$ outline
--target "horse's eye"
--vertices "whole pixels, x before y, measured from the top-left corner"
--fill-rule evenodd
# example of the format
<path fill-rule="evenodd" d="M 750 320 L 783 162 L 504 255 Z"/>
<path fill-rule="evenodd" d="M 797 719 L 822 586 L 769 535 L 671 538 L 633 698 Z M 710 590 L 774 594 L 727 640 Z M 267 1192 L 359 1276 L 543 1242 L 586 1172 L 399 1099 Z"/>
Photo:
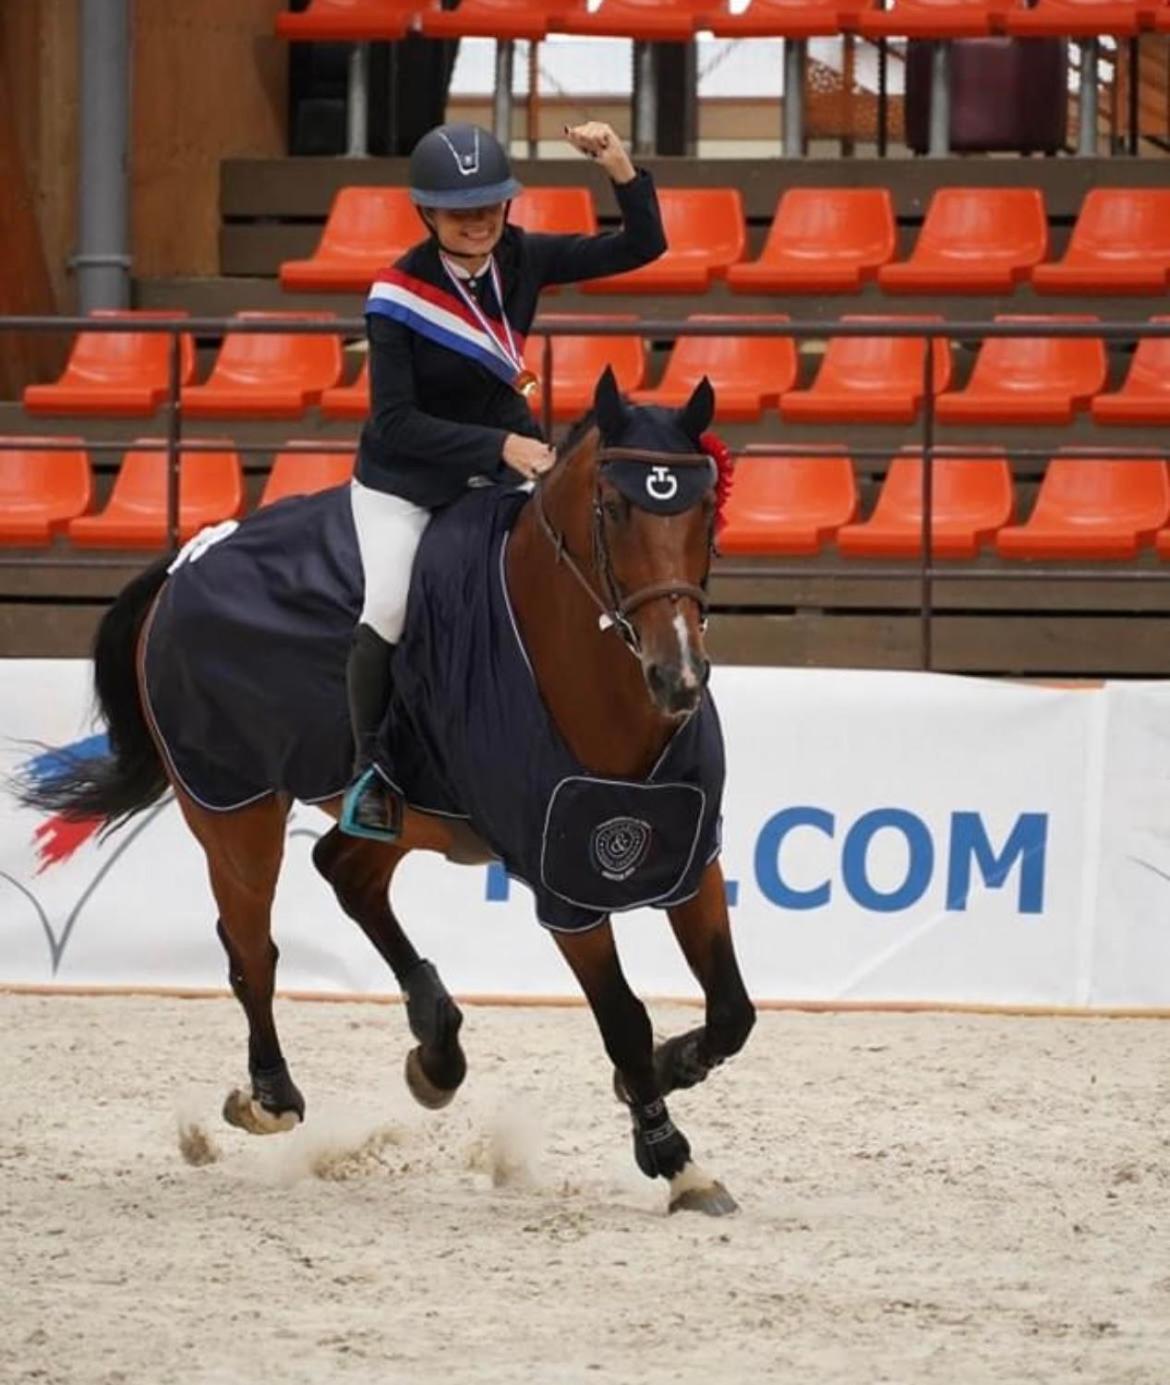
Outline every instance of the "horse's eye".
<path fill-rule="evenodd" d="M 625 517 L 627 509 L 626 502 L 620 496 L 610 496 L 603 501 L 603 509 L 608 519 L 619 524 Z"/>

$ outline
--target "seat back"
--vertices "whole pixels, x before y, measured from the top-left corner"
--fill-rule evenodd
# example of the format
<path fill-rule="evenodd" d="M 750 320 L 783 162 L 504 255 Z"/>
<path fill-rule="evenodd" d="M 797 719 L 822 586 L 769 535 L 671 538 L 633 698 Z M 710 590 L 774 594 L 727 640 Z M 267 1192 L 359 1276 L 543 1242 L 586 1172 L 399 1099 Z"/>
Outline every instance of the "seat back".
<path fill-rule="evenodd" d="M 313 451 L 308 449 L 316 444 L 298 441 L 289 444 L 288 448 L 276 454 L 261 495 L 258 507 L 263 507 L 286 497 L 311 494 L 347 483 L 352 477 L 354 458 L 352 451 Z"/>
<path fill-rule="evenodd" d="M 927 339 L 914 337 L 834 337 L 830 341 L 813 389 L 827 388 L 849 392 L 878 392 L 892 389 L 917 394 L 922 388 Z M 935 393 L 941 393 L 949 385 L 951 369 L 950 345 L 945 339 L 934 341 L 932 376 Z M 844 315 L 841 322 L 894 323 L 940 321 L 937 316 L 894 316 Z"/>
<path fill-rule="evenodd" d="M 846 455 L 801 456 L 752 454 L 737 458 L 732 488 L 725 509 L 726 524 L 719 534 L 718 545 L 723 554 L 815 552 L 820 544 L 853 518 L 857 507 L 857 492 L 852 459 Z"/>
<path fill-rule="evenodd" d="M 607 365 L 612 366 L 620 391 L 626 393 L 641 386 L 645 373 L 645 347 L 641 336 L 586 336 L 558 335 L 552 339 L 553 385 L 552 393 L 555 418 L 561 419 L 580 413 L 591 404 L 597 381 Z M 537 333 L 527 337 L 524 350 L 525 364 L 542 379 L 544 370 L 544 335 Z M 638 321 L 634 315 L 594 315 L 592 321 L 617 323 Z M 539 407 L 541 394 L 539 389 L 529 398 L 534 408 Z M 544 321 L 554 322 L 565 315 L 544 314 Z"/>
<path fill-rule="evenodd" d="M 355 187 L 340 188 L 335 195 L 314 259 L 326 260 L 368 259 L 379 256 L 389 265 L 425 235 L 426 229 L 406 189 L 401 187 Z"/>
<path fill-rule="evenodd" d="M 1117 524 L 1147 535 L 1162 527 L 1170 514 L 1170 477 L 1164 460 L 1109 460 L 1086 455 L 1061 454 L 1048 462 L 1030 521 L 1042 526 L 1051 523 L 1066 528 L 1091 528 L 1106 524 Z"/>
<path fill-rule="evenodd" d="M 567 187 L 527 187 L 509 206 L 509 221 L 526 231 L 540 233 L 594 235 L 597 231 L 597 219 L 592 194 L 588 187 L 571 186 Z"/>
<path fill-rule="evenodd" d="M 662 384 L 683 387 L 689 392 L 703 375 L 708 375 L 715 389 L 717 401 L 721 384 L 742 387 L 757 387 L 764 398 L 774 397 L 795 385 L 798 367 L 795 345 L 791 338 L 775 336 L 747 336 L 730 334 L 726 336 L 681 336 L 676 340 L 665 367 Z M 726 324 L 733 334 L 736 325 L 746 322 L 788 322 L 786 315 L 744 317 L 730 314 L 691 314 L 687 321 Z"/>
<path fill-rule="evenodd" d="M 1048 224 L 1043 194 L 1039 188 L 955 188 L 939 188 L 933 195 L 914 250 L 914 258 L 961 258 L 976 261 L 992 256 L 1007 257 L 1021 264 L 1035 264 L 1046 256 L 1048 245 Z"/>
<path fill-rule="evenodd" d="M 208 381 L 208 385 L 227 384 L 238 386 L 282 386 L 318 392 L 334 384 L 342 372 L 341 340 L 335 335 L 305 335 L 274 333 L 231 332 L 225 336 Z M 247 311 L 236 314 L 237 319 L 275 321 L 293 319 L 335 320 L 335 314 L 328 312 L 303 313 Z"/>
<path fill-rule="evenodd" d="M 1153 259 L 1170 264 L 1170 188 L 1095 188 L 1086 194 L 1071 236 L 1065 262 L 1110 260 L 1115 261 Z"/>
<path fill-rule="evenodd" d="M 1147 394 L 1165 395 L 1170 392 L 1170 338 L 1145 338 L 1138 341 L 1124 384 L 1124 390 Z M 1148 320 L 1152 323 L 1170 323 L 1170 316 L 1153 316 Z"/>
<path fill-rule="evenodd" d="M 26 445 L 20 448 L 0 448 L 0 512 L 37 511 L 49 521 L 63 521 L 84 513 L 90 504 L 92 489 L 92 477 L 89 459 L 81 438 L 60 436 L 49 438 L 25 437 L 0 439 L 5 444 L 17 442 Z M 42 448 L 33 444 L 52 444 L 51 448 Z"/>
<path fill-rule="evenodd" d="M 695 258 L 716 266 L 715 272 L 743 258 L 746 242 L 745 220 L 741 194 L 737 188 L 660 188 L 658 195 L 669 256 Z"/>
<path fill-rule="evenodd" d="M 790 188 L 780 197 L 762 254 L 762 260 L 806 260 L 844 259 L 877 265 L 891 259 L 896 249 L 896 227 L 890 194 L 886 188 Z"/>
<path fill-rule="evenodd" d="M 151 384 L 165 385 L 169 379 L 171 336 L 165 333 L 112 332 L 92 333 L 82 331 L 76 336 L 62 381 L 74 384 L 117 386 Z M 97 309 L 88 314 L 93 318 L 131 317 L 154 320 L 173 320 L 187 317 L 185 311 L 133 310 L 115 310 Z M 195 369 L 194 341 L 188 332 L 180 336 L 180 384 L 189 383 Z"/>
<path fill-rule="evenodd" d="M 932 463 L 932 514 L 934 527 L 966 522 L 987 530 L 1010 522 L 1015 502 L 1010 465 L 1001 451 L 989 449 L 987 455 L 976 458 L 958 458 L 935 452 Z M 920 455 L 903 455 L 892 460 L 874 511 L 874 520 L 881 523 L 921 525 L 922 513 L 923 462 Z"/>
<path fill-rule="evenodd" d="M 1078 399 L 1089 398 L 1105 385 L 1107 373 L 1107 358 L 1103 340 L 1099 338 L 1022 337 L 1018 338 L 991 338 L 985 341 L 976 360 L 970 383 L 972 393 L 987 389 L 1004 392 L 1056 390 Z M 995 317 L 995 322 L 1044 323 L 1091 323 L 1100 320 L 1092 315 L 1055 315 L 1043 316 L 1002 314 Z"/>

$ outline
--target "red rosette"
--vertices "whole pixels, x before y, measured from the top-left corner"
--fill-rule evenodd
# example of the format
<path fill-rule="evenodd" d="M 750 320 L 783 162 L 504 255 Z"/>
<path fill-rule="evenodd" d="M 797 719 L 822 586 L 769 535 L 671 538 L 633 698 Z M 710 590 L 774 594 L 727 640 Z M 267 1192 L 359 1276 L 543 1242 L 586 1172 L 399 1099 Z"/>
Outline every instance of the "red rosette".
<path fill-rule="evenodd" d="M 717 469 L 715 531 L 717 535 L 726 522 L 725 507 L 732 488 L 734 467 L 731 451 L 725 442 L 715 433 L 709 431 L 702 434 L 699 439 L 699 447 L 715 462 Z"/>

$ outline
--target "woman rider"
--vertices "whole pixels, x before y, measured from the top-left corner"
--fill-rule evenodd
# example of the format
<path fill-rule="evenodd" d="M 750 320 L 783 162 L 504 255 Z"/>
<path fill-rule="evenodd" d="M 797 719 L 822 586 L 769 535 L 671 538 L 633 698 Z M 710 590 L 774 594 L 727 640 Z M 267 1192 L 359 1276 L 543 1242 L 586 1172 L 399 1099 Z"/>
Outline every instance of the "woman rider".
<path fill-rule="evenodd" d="M 635 168 L 611 127 L 596 121 L 565 130 L 571 145 L 597 161 L 612 178 L 622 218 L 622 229 L 594 236 L 530 234 L 506 222 L 509 201 L 521 191 L 502 147 L 487 130 L 467 124 L 440 125 L 418 141 L 410 160 L 411 195 L 430 234 L 375 280 L 365 307 L 370 351 L 371 409 L 361 439 L 352 490 L 353 513 L 365 580 L 364 601 L 347 666 L 349 707 L 355 744 L 355 774 L 345 797 L 340 825 L 355 834 L 391 840 L 398 834 L 396 797 L 374 767 L 375 741 L 390 696 L 393 649 L 403 630 L 412 561 L 432 511 L 455 500 L 471 486 L 532 481 L 553 466 L 554 451 L 542 438 L 526 397 L 537 381 L 524 367 L 521 350 L 544 285 L 579 281 L 633 269 L 658 257 L 666 247 L 651 175 Z"/>

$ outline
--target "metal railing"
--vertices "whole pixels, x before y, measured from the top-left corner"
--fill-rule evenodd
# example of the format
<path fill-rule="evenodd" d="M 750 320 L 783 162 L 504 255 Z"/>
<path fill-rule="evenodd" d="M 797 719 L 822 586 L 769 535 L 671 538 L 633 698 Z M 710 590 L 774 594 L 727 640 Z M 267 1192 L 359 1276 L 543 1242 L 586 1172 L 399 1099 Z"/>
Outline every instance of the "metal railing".
<path fill-rule="evenodd" d="M 920 667 L 930 670 L 933 660 L 934 583 L 939 579 L 990 582 L 1001 580 L 1150 582 L 1170 580 L 1170 568 L 1118 569 L 1100 565 L 1051 567 L 1034 563 L 993 568 L 936 565 L 933 540 L 934 462 L 939 454 L 947 458 L 986 458 L 994 445 L 957 445 L 936 443 L 935 342 L 968 342 L 996 338 L 1077 338 L 1121 342 L 1170 337 L 1170 319 L 1162 322 L 1016 322 L 871 320 L 829 323 L 746 317 L 737 322 L 655 319 L 614 322 L 559 314 L 553 320 L 536 319 L 531 330 L 544 338 L 541 371 L 542 423 L 546 437 L 552 437 L 554 392 L 553 345 L 556 336 L 630 336 L 671 340 L 686 336 L 786 337 L 796 341 L 885 337 L 927 340 L 923 362 L 921 444 L 913 453 L 922 460 L 922 524 L 918 561 L 910 567 L 852 566 L 830 571 L 795 565 L 768 565 L 769 578 L 803 580 L 816 576 L 866 582 L 904 576 L 919 582 Z M 222 439 L 184 440 L 182 434 L 181 337 L 221 338 L 232 332 L 290 335 L 328 335 L 365 339 L 366 326 L 362 318 L 287 319 L 0 316 L 0 331 L 166 333 L 170 338 L 165 440 L 155 441 L 83 443 L 89 452 L 165 451 L 167 456 L 166 529 L 168 547 L 180 547 L 179 483 L 181 454 L 224 450 Z M 125 568 L 128 560 L 82 555 L 17 556 L 0 553 L 0 568 L 26 567 Z M 312 453 L 356 449 L 357 439 L 328 437 L 317 444 L 231 443 L 236 454 L 268 454 L 276 450 Z M 1060 453 L 1072 457 L 1079 451 L 1096 460 L 1160 460 L 1170 453 L 1167 449 L 1088 446 Z M 817 456 L 818 444 L 749 443 L 740 454 Z M 821 445 L 825 456 L 884 459 L 905 454 L 906 447 L 859 448 Z M 56 438 L 0 440 L 0 450 L 65 450 Z M 1048 459 L 1053 449 L 1012 449 L 1011 456 Z M 757 571 L 723 564 L 719 570 L 728 577 Z"/>

